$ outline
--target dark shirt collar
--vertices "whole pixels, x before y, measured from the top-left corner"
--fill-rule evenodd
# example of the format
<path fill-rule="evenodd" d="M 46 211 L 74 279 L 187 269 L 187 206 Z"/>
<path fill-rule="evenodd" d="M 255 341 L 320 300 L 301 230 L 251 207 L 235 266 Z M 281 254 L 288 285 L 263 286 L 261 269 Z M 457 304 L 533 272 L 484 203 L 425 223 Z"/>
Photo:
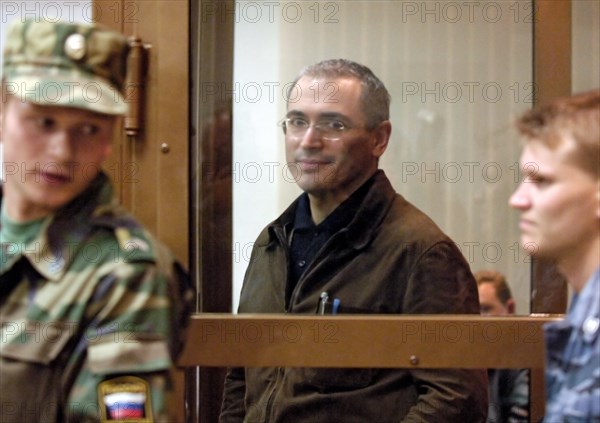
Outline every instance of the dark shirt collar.
<path fill-rule="evenodd" d="M 374 230 L 383 220 L 397 197 L 403 201 L 405 200 L 396 193 L 394 189 L 383 170 L 379 169 L 365 185 L 367 191 L 361 205 L 355 211 L 355 215 L 346 227 L 348 246 L 359 250 L 369 243 L 374 235 Z M 259 235 L 255 245 L 264 246 L 277 242 L 283 243 L 290 242 L 297 208 L 301 194 L 277 219 L 270 223 L 264 232 Z"/>
<path fill-rule="evenodd" d="M 296 210 L 294 221 L 294 230 L 302 230 L 316 228 L 332 233 L 336 232 L 349 224 L 355 216 L 358 209 L 364 200 L 375 179 L 375 175 L 373 175 L 360 187 L 330 213 L 319 225 L 315 225 L 312 219 L 310 208 L 310 203 L 307 192 L 300 196 Z"/>
<path fill-rule="evenodd" d="M 290 246 L 290 264 L 286 289 L 286 304 L 288 303 L 295 287 L 302 276 L 309 268 L 319 253 L 333 236 L 352 222 L 365 199 L 370 187 L 374 181 L 373 176 L 329 214 L 319 225 L 315 225 L 311 217 L 309 196 L 305 193 L 299 197 L 294 216 L 292 236 L 288 241 Z"/>

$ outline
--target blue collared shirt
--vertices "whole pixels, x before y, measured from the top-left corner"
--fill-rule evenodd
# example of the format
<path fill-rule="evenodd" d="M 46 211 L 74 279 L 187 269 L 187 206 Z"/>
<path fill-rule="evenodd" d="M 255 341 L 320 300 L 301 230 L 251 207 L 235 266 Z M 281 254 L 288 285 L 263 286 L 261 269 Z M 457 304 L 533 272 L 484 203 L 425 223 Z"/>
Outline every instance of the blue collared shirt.
<path fill-rule="evenodd" d="M 564 320 L 547 324 L 544 329 L 546 341 L 546 385 L 547 395 L 546 413 L 544 419 L 544 423 L 577 422 L 600 422 L 600 267 L 587 282 L 582 291 L 574 296 L 568 314 Z"/>

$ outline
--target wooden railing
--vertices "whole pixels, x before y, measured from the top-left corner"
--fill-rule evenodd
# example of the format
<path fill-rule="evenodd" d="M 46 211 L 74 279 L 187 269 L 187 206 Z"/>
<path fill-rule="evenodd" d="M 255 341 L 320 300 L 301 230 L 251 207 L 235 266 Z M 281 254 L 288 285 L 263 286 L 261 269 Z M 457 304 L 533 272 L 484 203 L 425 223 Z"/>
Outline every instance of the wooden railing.
<path fill-rule="evenodd" d="M 193 316 L 188 331 L 188 341 L 179 362 L 180 366 L 221 367 L 237 366 L 242 367 L 281 366 L 294 367 L 457 368 L 531 368 L 531 421 L 537 421 L 542 417 L 544 408 L 544 387 L 543 382 L 544 346 L 542 324 L 558 318 L 549 316 L 505 317 L 484 317 L 468 315 L 351 315 L 328 316 L 261 314 L 246 314 L 240 315 L 207 313 Z"/>

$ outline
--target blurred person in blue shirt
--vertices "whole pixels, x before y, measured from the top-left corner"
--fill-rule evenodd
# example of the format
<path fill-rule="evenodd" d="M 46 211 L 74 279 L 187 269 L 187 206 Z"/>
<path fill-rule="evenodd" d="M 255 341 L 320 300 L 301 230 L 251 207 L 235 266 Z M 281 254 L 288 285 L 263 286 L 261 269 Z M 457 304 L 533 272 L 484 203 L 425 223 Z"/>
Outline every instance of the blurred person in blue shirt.
<path fill-rule="evenodd" d="M 600 422 L 600 340 L 599 336 L 600 316 L 600 89 L 560 99 L 526 113 L 517 121 L 517 126 L 526 143 L 520 159 L 520 166 L 524 179 L 510 199 L 510 205 L 521 212 L 520 225 L 522 246 L 534 256 L 554 261 L 559 271 L 566 279 L 574 293 L 565 319 L 547 324 L 544 329 L 546 342 L 546 413 L 543 422 Z"/>

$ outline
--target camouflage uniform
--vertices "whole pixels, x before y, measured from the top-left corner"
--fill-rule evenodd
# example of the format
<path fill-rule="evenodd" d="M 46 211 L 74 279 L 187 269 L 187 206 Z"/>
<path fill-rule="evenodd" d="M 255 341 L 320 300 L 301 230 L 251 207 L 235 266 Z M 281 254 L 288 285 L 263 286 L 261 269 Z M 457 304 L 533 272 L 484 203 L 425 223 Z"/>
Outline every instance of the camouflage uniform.
<path fill-rule="evenodd" d="M 110 182 L 104 173 L 100 173 L 83 192 L 45 218 L 36 237 L 25 245 L 2 242 L 0 254 L 0 422 L 27 422 L 168 421 L 166 394 L 171 389 L 170 372 L 183 343 L 183 332 L 193 296 L 185 273 L 166 250 L 138 222 L 115 203 Z M 112 115 L 122 114 L 128 109 L 120 91 L 124 79 L 127 43 L 121 35 L 93 26 L 26 21 L 17 23 L 8 31 L 3 72 L 4 92 L 27 102 L 74 107 Z M 102 94 L 95 102 L 83 96 L 92 83 Z M 48 97 L 44 87 L 52 87 L 67 87 L 61 96 Z"/>
<path fill-rule="evenodd" d="M 564 320 L 547 324 L 545 330 L 547 353 L 546 382 L 547 394 L 546 414 L 543 421 L 548 423 L 571 422 L 600 422 L 600 269 L 598 269 L 579 294 L 573 297 L 569 312 Z"/>
<path fill-rule="evenodd" d="M 124 375 L 141 377 L 150 384 L 152 395 L 151 402 L 156 420 L 165 414 L 165 392 L 168 388 L 168 372 L 172 365 L 172 358 L 180 349 L 181 341 L 176 335 L 185 315 L 182 303 L 174 303 L 171 299 L 180 297 L 177 285 L 171 282 L 181 275 L 166 251 L 128 214 L 112 202 L 112 189 L 105 175 L 101 174 L 87 191 L 48 220 L 37 238 L 24 247 L 2 243 L 3 253 L 10 254 L 9 260 L 1 266 L 0 311 L 2 346 L 0 353 L 0 389 L 2 393 L 0 422 L 98 421 L 100 415 L 98 386 L 101 382 Z"/>
<path fill-rule="evenodd" d="M 105 114 L 120 115 L 127 113 L 127 104 L 122 93 L 126 72 L 126 63 L 128 51 L 127 40 L 120 34 L 95 26 L 79 24 L 57 24 L 39 21 L 15 21 L 8 29 L 4 49 L 3 76 L 6 84 L 4 97 L 8 94 L 16 96 L 21 100 L 43 105 L 75 107 Z"/>

